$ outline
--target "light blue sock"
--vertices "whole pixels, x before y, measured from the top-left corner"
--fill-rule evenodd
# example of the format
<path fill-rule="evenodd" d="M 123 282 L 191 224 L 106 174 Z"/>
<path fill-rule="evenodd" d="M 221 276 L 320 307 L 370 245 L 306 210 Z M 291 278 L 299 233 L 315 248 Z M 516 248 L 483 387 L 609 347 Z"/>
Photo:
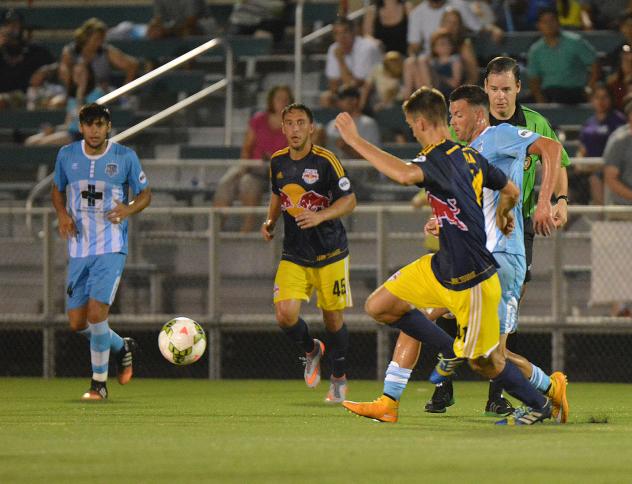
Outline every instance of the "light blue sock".
<path fill-rule="evenodd" d="M 91 333 L 90 343 L 92 368 L 93 374 L 92 378 L 97 381 L 105 382 L 107 379 L 111 339 L 108 319 L 98 323 L 90 323 Z"/>
<path fill-rule="evenodd" d="M 110 350 L 115 353 L 119 353 L 123 347 L 124 343 L 123 338 L 111 329 L 110 330 Z M 89 323 L 85 329 L 77 331 L 77 333 L 83 335 L 89 342 L 91 339 L 91 328 Z"/>
<path fill-rule="evenodd" d="M 398 401 L 400 400 L 402 394 L 406 387 L 412 371 L 411 369 L 401 368 L 396 362 L 391 361 L 387 369 L 384 382 L 384 388 L 383 393 Z"/>
<path fill-rule="evenodd" d="M 540 368 L 532 364 L 532 374 L 529 380 L 532 386 L 542 393 L 545 394 L 551 385 L 551 381 L 549 376 Z"/>

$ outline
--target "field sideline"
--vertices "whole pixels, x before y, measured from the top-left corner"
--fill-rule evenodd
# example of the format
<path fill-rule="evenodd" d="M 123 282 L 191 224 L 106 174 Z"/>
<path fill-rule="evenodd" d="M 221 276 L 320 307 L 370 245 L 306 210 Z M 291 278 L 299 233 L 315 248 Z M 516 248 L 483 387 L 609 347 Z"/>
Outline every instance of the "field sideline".
<path fill-rule="evenodd" d="M 423 405 L 432 390 L 426 382 L 412 382 L 403 398 L 399 424 L 381 424 L 347 414 L 341 406 L 327 406 L 322 400 L 326 391 L 326 381 L 316 390 L 308 390 L 302 381 L 251 381 L 161 380 L 137 379 L 124 388 L 112 380 L 109 403 L 80 403 L 78 399 L 88 383 L 85 379 L 0 379 L 0 483 L 137 482 L 387 482 L 392 484 L 402 482 L 630 482 L 632 478 L 632 385 L 570 383 L 571 422 L 564 426 L 547 423 L 529 428 L 495 427 L 492 419 L 481 416 L 488 384 L 455 382 L 457 402 L 446 415 L 424 414 Z M 351 381 L 349 398 L 360 400 L 373 399 L 381 390 L 381 381 Z"/>

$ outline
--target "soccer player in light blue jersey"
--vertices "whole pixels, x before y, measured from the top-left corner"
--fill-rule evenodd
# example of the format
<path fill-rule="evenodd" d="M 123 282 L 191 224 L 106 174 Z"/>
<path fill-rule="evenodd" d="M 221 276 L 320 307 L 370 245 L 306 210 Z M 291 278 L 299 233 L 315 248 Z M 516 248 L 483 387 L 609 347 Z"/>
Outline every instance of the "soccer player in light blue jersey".
<path fill-rule="evenodd" d="M 108 394 L 106 385 L 110 351 L 115 355 L 118 366 L 118 381 L 122 384 L 128 383 L 132 376 L 132 358 L 137 343 L 131 338 L 122 338 L 109 328 L 108 318 L 110 306 L 114 299 L 124 267 L 127 253 L 127 218 L 141 211 L 150 204 L 151 193 L 147 180 L 135 151 L 107 139 L 112 127 L 110 113 L 106 107 L 93 103 L 82 107 L 79 114 L 80 126 L 83 140 L 61 147 L 56 159 L 52 202 L 57 213 L 60 235 L 68 241 L 69 260 L 66 287 L 66 305 L 71 329 L 87 337 L 90 342 L 92 377 L 90 389 L 80 398 L 86 401 L 106 400 Z M 131 187 L 134 199 L 128 201 L 128 191 Z"/>

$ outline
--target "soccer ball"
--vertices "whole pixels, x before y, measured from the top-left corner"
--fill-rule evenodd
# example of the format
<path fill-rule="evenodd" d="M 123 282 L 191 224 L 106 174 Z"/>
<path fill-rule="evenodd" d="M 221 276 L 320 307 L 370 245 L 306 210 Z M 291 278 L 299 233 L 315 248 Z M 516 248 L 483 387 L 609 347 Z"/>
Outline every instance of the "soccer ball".
<path fill-rule="evenodd" d="M 189 318 L 183 317 L 176 317 L 165 324 L 160 333 L 158 339 L 159 348 L 163 356 L 170 362 L 177 365 L 187 365 L 196 362 L 202 355 L 206 348 L 206 336 L 202 327 L 195 321 Z"/>

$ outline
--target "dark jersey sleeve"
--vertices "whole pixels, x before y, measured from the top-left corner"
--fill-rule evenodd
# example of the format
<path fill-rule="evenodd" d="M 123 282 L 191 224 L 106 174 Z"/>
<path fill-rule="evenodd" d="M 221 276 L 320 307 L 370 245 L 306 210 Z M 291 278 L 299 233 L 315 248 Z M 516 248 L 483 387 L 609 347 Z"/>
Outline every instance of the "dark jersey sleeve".
<path fill-rule="evenodd" d="M 444 164 L 432 157 L 432 154 L 423 160 L 419 157 L 411 162 L 416 165 L 423 171 L 424 179 L 421 183 L 417 184 L 418 187 L 423 188 L 436 184 L 443 186 L 449 186 L 449 178 L 446 172 L 445 164 Z"/>
<path fill-rule="evenodd" d="M 353 193 L 351 182 L 342 164 L 335 157 L 334 160 L 327 163 L 328 176 L 330 189 L 332 194 L 332 202 L 342 197 Z"/>
<path fill-rule="evenodd" d="M 483 162 L 487 168 L 487 175 L 485 179 L 484 186 L 492 190 L 500 190 L 506 186 L 508 182 L 508 178 L 503 171 L 493 165 L 489 164 L 486 160 Z"/>
<path fill-rule="evenodd" d="M 279 163 L 277 158 L 272 158 L 270 162 L 270 166 L 269 173 L 271 189 L 272 193 L 279 196 L 279 188 L 276 182 L 276 175 L 278 171 Z"/>

